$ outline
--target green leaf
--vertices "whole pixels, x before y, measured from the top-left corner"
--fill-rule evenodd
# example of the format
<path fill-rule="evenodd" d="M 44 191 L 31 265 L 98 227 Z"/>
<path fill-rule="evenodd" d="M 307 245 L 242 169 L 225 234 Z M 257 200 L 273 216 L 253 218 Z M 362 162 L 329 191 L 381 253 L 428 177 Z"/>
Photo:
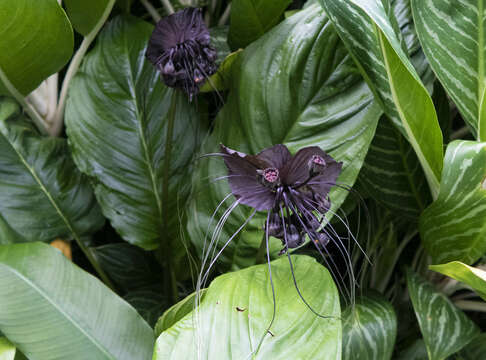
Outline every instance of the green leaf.
<path fill-rule="evenodd" d="M 0 293 L 0 329 L 28 358 L 37 360 L 61 358 L 78 359 L 114 359 L 121 360 L 150 359 L 153 341 L 152 330 L 133 308 L 111 291 L 98 280 L 75 266 L 53 247 L 40 243 L 0 245 L 0 287 L 5 290 Z"/>
<path fill-rule="evenodd" d="M 164 242 L 175 241 L 179 234 L 179 213 L 187 197 L 187 184 L 191 170 L 192 157 L 202 135 L 195 110 L 182 94 L 177 94 L 175 120 L 172 142 L 172 154 L 168 176 L 168 192 L 164 192 L 165 153 L 169 112 L 173 90 L 166 87 L 153 67 L 145 58 L 145 51 L 153 26 L 136 18 L 127 16 L 114 18 L 100 34 L 97 45 L 85 59 L 80 71 L 71 84 L 66 110 L 67 132 L 75 161 L 79 168 L 95 180 L 95 192 L 104 214 L 122 237 L 129 242 L 147 249 L 154 249 Z M 171 210 L 166 214 L 162 214 L 164 207 Z M 166 195 L 167 203 L 162 202 Z M 164 218 L 168 221 L 165 227 Z"/>
<path fill-rule="evenodd" d="M 420 231 L 424 246 L 432 258 L 433 263 L 443 263 L 456 260 L 469 264 L 473 263 L 486 252 L 486 189 L 483 182 L 486 177 L 486 143 L 481 143 L 469 141 L 454 141 L 448 145 L 444 162 L 444 171 L 442 177 L 438 199 L 425 210 L 420 219 Z"/>
<path fill-rule="evenodd" d="M 165 359 L 169 353 L 173 359 L 197 359 L 197 350 L 201 352 L 203 358 L 216 360 L 221 359 L 245 359 L 258 349 L 259 343 L 264 338 L 258 352 L 254 355 L 253 359 L 339 359 L 341 355 L 341 324 L 338 292 L 327 269 L 308 256 L 292 256 L 297 283 L 305 299 L 318 313 L 330 318 L 320 318 L 313 314 L 298 296 L 291 277 L 288 259 L 282 258 L 272 263 L 272 274 L 276 295 L 276 317 L 268 333 L 267 328 L 270 324 L 274 308 L 267 264 L 254 266 L 240 271 L 224 274 L 213 281 L 207 291 L 197 313 L 192 312 L 160 335 L 156 343 L 154 360 Z"/>
<path fill-rule="evenodd" d="M 233 0 L 231 4 L 230 27 L 228 41 L 232 49 L 243 48 L 260 37 L 277 24 L 282 17 L 285 10 L 292 1 L 290 0 Z"/>
<path fill-rule="evenodd" d="M 345 2 L 338 0 L 319 0 L 331 19 L 350 52 L 358 63 L 363 75 L 381 103 L 386 114 L 401 128 L 415 151 L 424 171 L 432 193 L 435 199 L 438 192 L 441 173 L 443 156 L 442 149 L 442 136 L 432 100 L 405 52 L 402 47 L 402 42 L 396 31 L 396 20 L 391 13 L 387 12 L 382 2 L 378 0 L 353 0 Z"/>
<path fill-rule="evenodd" d="M 226 57 L 218 68 L 217 72 L 208 78 L 199 91 L 206 92 L 227 90 L 231 85 L 231 77 L 232 67 L 235 63 L 235 62 L 241 54 L 243 50 L 237 50 Z"/>
<path fill-rule="evenodd" d="M 73 26 L 76 31 L 85 36 L 91 32 L 98 22 L 107 8 L 111 0 L 64 0 L 66 11 Z"/>
<path fill-rule="evenodd" d="M 115 244 L 109 244 L 97 247 L 92 249 L 97 261 L 119 288 L 125 291 L 137 290 L 160 282 L 160 274 L 162 270 L 152 254 L 136 246 L 125 243 L 119 243 Z"/>
<path fill-rule="evenodd" d="M 171 327 L 184 317 L 194 309 L 198 293 L 194 292 L 182 300 L 165 311 L 163 315 L 158 319 L 154 329 L 156 338 L 164 331 Z M 201 301 L 204 297 L 204 295 L 207 289 L 202 289 L 199 294 L 200 299 L 198 300 Z"/>
<path fill-rule="evenodd" d="M 482 360 L 486 351 L 486 333 L 483 333 L 476 337 L 467 345 L 460 351 L 460 354 L 464 360 Z"/>
<path fill-rule="evenodd" d="M 71 57 L 73 50 L 73 31 L 66 15 L 56 0 L 2 0 L 2 5 L 0 11 L 0 69 L 19 92 L 26 95 L 36 88 L 40 83 L 50 75 L 60 70 Z M 0 94 L 6 94 L 5 90 L 0 82 Z"/>
<path fill-rule="evenodd" d="M 388 118 L 382 118 L 379 123 L 374 137 L 364 163 L 359 179 L 369 194 L 377 201 L 394 212 L 413 220 L 417 220 L 424 209 L 430 201 L 430 195 L 428 191 L 426 179 L 416 155 L 410 145 L 400 132 L 393 126 Z"/>
<path fill-rule="evenodd" d="M 414 341 L 411 346 L 410 346 L 400 353 L 398 357 L 398 360 L 428 360 L 427 351 L 425 344 L 423 339 L 419 339 L 415 341 Z"/>
<path fill-rule="evenodd" d="M 18 106 L 14 101 L 7 98 L 0 99 L 0 175 L 0 211 L 4 230 L 17 235 L 15 241 L 49 241 L 58 237 L 66 239 L 75 238 L 78 242 L 84 236 L 93 233 L 103 225 L 104 220 L 87 179 L 76 168 L 69 154 L 65 139 L 42 137 L 27 123 Z"/>
<path fill-rule="evenodd" d="M 473 289 L 486 301 L 486 271 L 473 267 L 467 265 L 458 261 L 454 261 L 446 264 L 434 265 L 429 266 L 430 270 L 436 271 L 468 285 Z"/>
<path fill-rule="evenodd" d="M 286 144 L 293 153 L 305 146 L 318 146 L 327 151 L 336 159 L 343 162 L 343 171 L 338 181 L 349 186 L 354 184 L 373 136 L 381 111 L 373 101 L 373 96 L 359 75 L 334 29 L 320 7 L 316 4 L 288 18 L 243 51 L 233 66 L 232 85 L 228 99 L 216 121 L 214 135 L 202 151 L 208 153 L 217 152 L 219 142 L 240 151 L 254 154 L 274 144 Z M 187 225 L 191 239 L 200 251 L 204 245 L 205 236 L 213 231 L 216 222 L 234 200 L 231 196 L 215 215 L 215 222 L 210 223 L 213 212 L 230 192 L 226 180 L 211 181 L 227 173 L 221 158 L 200 159 L 194 178 L 194 192 L 189 211 L 191 220 Z M 238 268 L 255 264 L 255 257 L 263 235 L 264 215 L 260 214 L 247 227 L 245 232 L 232 241 L 222 255 L 221 262 L 227 267 Z M 222 244 L 242 225 L 250 213 L 248 207 L 240 206 L 229 217 L 222 229 Z M 346 190 L 336 187 L 330 193 L 333 212 L 338 209 L 348 194 Z M 278 247 L 279 240 L 273 239 L 272 251 Z"/>
<path fill-rule="evenodd" d="M 153 327 L 159 318 L 168 307 L 170 305 L 168 297 L 169 296 L 163 295 L 163 291 L 162 286 L 154 286 L 150 287 L 134 290 L 127 293 L 123 298 L 134 307 L 141 316 L 146 320 L 149 325 Z"/>
<path fill-rule="evenodd" d="M 381 360 L 391 359 L 394 347 L 397 330 L 397 321 L 394 309 L 390 303 L 376 296 L 370 297 L 361 297 L 357 299 L 354 307 L 348 307 L 343 313 L 343 360 L 350 360 L 359 359 L 364 360 L 370 360 L 374 359 Z"/>
<path fill-rule="evenodd" d="M 475 135 L 479 129 L 479 121 L 486 121 L 480 109 L 482 104 L 486 81 L 485 75 L 486 63 L 485 57 L 486 47 L 484 8 L 484 1 L 458 1 L 452 2 L 444 0 L 413 0 L 412 5 L 414 18 L 419 38 L 431 66 L 449 95 L 456 104 L 464 119 L 473 130 Z M 486 137 L 481 139 L 486 142 Z"/>
<path fill-rule="evenodd" d="M 14 360 L 16 351 L 16 348 L 8 339 L 4 337 L 0 337 L 0 360 Z"/>
<path fill-rule="evenodd" d="M 477 327 L 462 311 L 455 307 L 445 295 L 436 291 L 433 286 L 411 271 L 407 271 L 407 280 L 408 288 L 418 322 L 427 348 L 427 352 L 430 360 L 440 360 L 458 351 L 473 339 L 480 332 Z"/>

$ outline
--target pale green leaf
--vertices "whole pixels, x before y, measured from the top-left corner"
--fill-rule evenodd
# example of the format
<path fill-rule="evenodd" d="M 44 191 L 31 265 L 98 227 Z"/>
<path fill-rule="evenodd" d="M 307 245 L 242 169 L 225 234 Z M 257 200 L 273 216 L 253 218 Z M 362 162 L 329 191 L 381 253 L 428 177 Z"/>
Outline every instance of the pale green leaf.
<path fill-rule="evenodd" d="M 4 337 L 0 337 L 0 360 L 14 360 L 16 352 L 16 348 L 8 339 Z"/>
<path fill-rule="evenodd" d="M 274 322 L 268 331 L 274 308 L 267 263 L 235 272 L 225 274 L 217 278 L 212 282 L 196 312 L 192 312 L 160 335 L 156 343 L 154 360 L 167 359 L 170 353 L 170 359 L 195 359 L 199 350 L 200 359 L 222 360 L 233 359 L 326 359 L 333 360 L 341 358 L 341 324 L 338 292 L 327 269 L 310 257 L 302 256 L 292 256 L 297 283 L 305 299 L 318 313 L 330 318 L 320 318 L 313 314 L 299 297 L 293 283 L 289 263 L 286 257 L 272 262 L 272 277 L 276 295 L 276 314 Z M 263 337 L 261 347 L 256 351 Z"/>
<path fill-rule="evenodd" d="M 73 51 L 73 32 L 68 18 L 56 0 L 2 0 L 0 8 L 0 70 L 5 74 L 9 81 L 21 94 L 26 95 L 36 88 L 40 83 L 50 75 L 60 70 L 70 58 Z M 5 90 L 0 81 L 0 94 L 6 94 Z"/>
<path fill-rule="evenodd" d="M 429 360 L 441 360 L 458 351 L 473 339 L 479 332 L 478 327 L 459 309 L 455 307 L 445 295 L 436 291 L 433 286 L 411 271 L 407 271 L 407 283 L 410 296 L 414 309 L 424 340 L 429 358 Z"/>
<path fill-rule="evenodd" d="M 154 339 L 152 330 L 134 309 L 110 290 L 97 279 L 75 266 L 53 247 L 40 243 L 0 245 L 0 286 L 3 290 L 0 294 L 0 330 L 31 360 L 76 359 L 146 360 L 150 359 Z"/>
<path fill-rule="evenodd" d="M 435 265 L 428 266 L 432 270 L 441 273 L 454 279 L 462 282 L 470 286 L 474 290 L 486 301 L 486 271 L 475 267 L 472 267 L 458 261 L 454 261 L 445 264 Z"/>
<path fill-rule="evenodd" d="M 425 210 L 420 219 L 420 232 L 425 248 L 432 257 L 433 263 L 443 263 L 456 260 L 469 264 L 473 263 L 486 252 L 486 190 L 483 184 L 486 177 L 486 143 L 481 143 L 469 141 L 454 141 L 448 145 L 444 161 L 444 171 L 442 177 L 438 199 Z"/>

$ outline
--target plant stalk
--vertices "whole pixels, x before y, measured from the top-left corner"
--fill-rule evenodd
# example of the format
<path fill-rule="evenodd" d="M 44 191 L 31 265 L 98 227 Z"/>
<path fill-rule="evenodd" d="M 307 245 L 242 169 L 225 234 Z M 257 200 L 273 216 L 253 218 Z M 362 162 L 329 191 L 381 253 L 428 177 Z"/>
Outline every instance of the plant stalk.
<path fill-rule="evenodd" d="M 169 233 L 168 222 L 168 217 L 169 209 L 168 205 L 170 168 L 171 163 L 173 139 L 178 94 L 178 90 L 173 90 L 171 97 L 171 102 L 168 115 L 167 131 L 166 135 L 164 167 L 162 183 L 162 212 L 163 234 L 167 235 Z M 173 303 L 177 303 L 179 296 L 177 286 L 177 281 L 175 272 L 173 255 L 171 249 L 171 242 L 166 238 L 162 243 L 160 247 L 162 251 L 162 257 L 165 269 L 164 274 L 167 293 L 170 293 L 172 298 Z"/>
<path fill-rule="evenodd" d="M 470 311 L 482 312 L 486 312 L 486 304 L 485 302 L 473 301 L 463 300 L 459 300 L 454 302 L 455 305 L 459 308 L 463 310 Z"/>
<path fill-rule="evenodd" d="M 84 57 L 89 47 L 96 37 L 104 23 L 105 23 L 115 3 L 115 0 L 110 0 L 101 17 L 90 33 L 86 35 L 71 61 L 63 81 L 58 105 L 52 121 L 52 125 L 48 132 L 52 136 L 59 136 L 63 128 L 64 112 L 69 85 L 72 79 L 77 72 Z"/>
<path fill-rule="evenodd" d="M 266 236 L 264 232 L 256 257 L 256 264 L 263 264 L 267 261 L 266 256 Z"/>
<path fill-rule="evenodd" d="M 6 75 L 0 67 L 0 79 L 3 83 L 9 92 L 17 101 L 23 108 L 27 113 L 35 124 L 41 133 L 45 135 L 48 134 L 47 127 L 46 123 L 40 114 L 36 111 L 34 107 L 26 101 L 24 97 L 15 87 L 10 81 Z"/>
<path fill-rule="evenodd" d="M 161 18 L 160 14 L 158 12 L 152 4 L 147 0 L 140 0 L 140 1 L 147 11 L 151 16 L 154 21 L 155 22 L 157 23 Z"/>
<path fill-rule="evenodd" d="M 161 0 L 161 2 L 164 7 L 168 13 L 169 15 L 174 13 L 174 9 L 172 5 L 169 0 Z"/>

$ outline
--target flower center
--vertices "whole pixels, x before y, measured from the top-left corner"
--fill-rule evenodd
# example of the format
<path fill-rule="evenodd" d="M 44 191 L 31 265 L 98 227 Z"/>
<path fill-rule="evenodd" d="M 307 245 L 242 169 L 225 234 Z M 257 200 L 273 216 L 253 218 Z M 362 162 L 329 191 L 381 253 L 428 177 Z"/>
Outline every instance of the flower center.
<path fill-rule="evenodd" d="M 279 173 L 278 169 L 274 168 L 268 168 L 263 171 L 263 179 L 267 182 L 273 184 L 279 181 Z"/>
<path fill-rule="evenodd" d="M 323 157 L 322 157 L 318 155 L 313 155 L 309 161 L 309 165 L 310 175 L 311 177 L 324 172 L 325 169 L 327 164 Z"/>

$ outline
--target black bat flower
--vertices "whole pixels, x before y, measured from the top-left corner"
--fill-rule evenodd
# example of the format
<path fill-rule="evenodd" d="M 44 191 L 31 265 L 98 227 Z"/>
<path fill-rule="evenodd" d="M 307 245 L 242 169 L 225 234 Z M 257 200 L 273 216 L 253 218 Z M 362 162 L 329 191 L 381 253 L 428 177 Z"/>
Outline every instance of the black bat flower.
<path fill-rule="evenodd" d="M 228 169 L 228 180 L 232 193 L 240 204 L 248 205 L 258 211 L 268 211 L 266 230 L 269 235 L 280 239 L 284 247 L 283 252 L 291 248 L 296 248 L 304 243 L 306 234 L 316 243 L 325 246 L 328 241 L 329 237 L 324 230 L 319 230 L 324 219 L 324 215 L 330 209 L 329 190 L 335 185 L 342 168 L 342 163 L 338 162 L 318 147 L 314 146 L 301 149 L 293 157 L 285 145 L 276 145 L 262 151 L 256 155 L 249 155 L 235 151 L 221 145 L 221 149 L 225 164 Z"/>
<path fill-rule="evenodd" d="M 162 19 L 157 23 L 149 41 L 146 56 L 159 71 L 165 84 L 170 87 L 181 89 L 192 99 L 199 91 L 206 78 L 215 73 L 217 69 L 215 62 L 217 56 L 216 51 L 210 44 L 210 36 L 209 31 L 204 22 L 201 9 L 195 8 L 186 8 Z"/>

